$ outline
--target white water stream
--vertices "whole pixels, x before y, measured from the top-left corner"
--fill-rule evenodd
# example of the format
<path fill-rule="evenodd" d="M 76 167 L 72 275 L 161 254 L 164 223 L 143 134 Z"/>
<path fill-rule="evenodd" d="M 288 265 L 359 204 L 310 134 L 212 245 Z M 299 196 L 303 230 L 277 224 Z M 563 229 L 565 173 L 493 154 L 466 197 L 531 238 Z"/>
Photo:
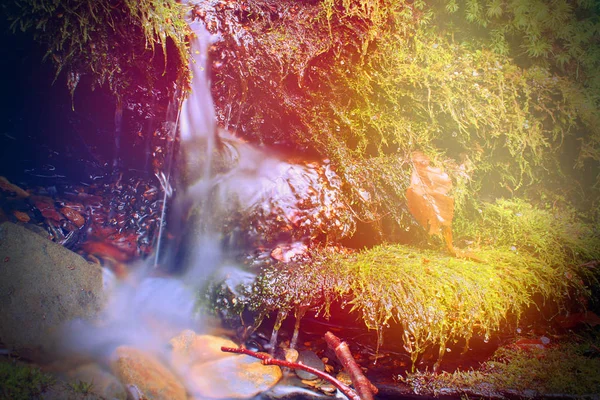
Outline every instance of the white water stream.
<path fill-rule="evenodd" d="M 330 230 L 335 235 L 343 235 L 353 228 L 352 223 L 344 220 L 337 212 L 341 209 L 338 197 L 341 182 L 328 165 L 289 163 L 270 150 L 251 145 L 217 128 L 208 72 L 208 48 L 214 39 L 200 21 L 189 21 L 192 30 L 190 66 L 192 73 L 191 91 L 182 104 L 176 131 L 180 136 L 182 184 L 176 188 L 176 198 L 171 213 L 169 231 L 182 239 L 163 246 L 166 241 L 159 241 L 156 257 L 131 266 L 132 273 L 121 282 L 107 274 L 106 286 L 109 300 L 99 323 L 74 322 L 69 328 L 64 340 L 66 352 L 92 354 L 97 360 L 108 360 L 118 346 L 131 345 L 167 360 L 167 342 L 184 329 L 192 329 L 199 334 L 211 328 L 197 311 L 196 304 L 199 291 L 217 271 L 233 271 L 238 274 L 242 270 L 230 262 L 238 247 L 248 247 L 263 243 L 274 247 L 280 240 L 289 243 L 312 235 L 313 226 L 324 226 L 323 221 L 332 221 Z M 158 277 L 155 265 L 176 265 L 179 275 L 174 277 Z M 231 217 L 241 215 L 246 225 Z M 240 241 L 230 240 L 237 235 L 247 238 Z M 170 177 L 166 174 L 164 189 Z"/>
<path fill-rule="evenodd" d="M 190 64 L 193 75 L 191 92 L 182 105 L 178 133 L 181 139 L 181 145 L 189 170 L 191 163 L 201 172 L 193 171 L 198 180 L 191 193 L 186 186 L 178 188 L 183 199 L 182 206 L 203 210 L 200 216 L 191 222 L 199 225 L 200 239 L 191 247 L 195 261 L 182 277 L 157 277 L 154 258 L 129 266 L 132 272 L 123 280 L 118 280 L 106 269 L 104 276 L 108 301 L 99 321 L 93 323 L 74 321 L 69 325 L 63 338 L 62 351 L 68 354 L 88 354 L 101 361 L 109 359 L 118 346 L 130 345 L 156 355 L 166 356 L 168 340 L 187 328 L 201 333 L 206 327 L 196 309 L 197 289 L 206 279 L 207 274 L 220 263 L 219 245 L 209 239 L 211 232 L 207 191 L 199 191 L 198 187 L 209 181 L 211 160 L 215 145 L 216 123 L 207 70 L 207 53 L 211 37 L 201 22 L 190 20 L 190 26 L 196 36 L 192 38 Z M 166 249 L 163 262 L 174 262 L 170 259 L 177 251 Z M 184 211 L 175 209 L 176 214 Z"/>

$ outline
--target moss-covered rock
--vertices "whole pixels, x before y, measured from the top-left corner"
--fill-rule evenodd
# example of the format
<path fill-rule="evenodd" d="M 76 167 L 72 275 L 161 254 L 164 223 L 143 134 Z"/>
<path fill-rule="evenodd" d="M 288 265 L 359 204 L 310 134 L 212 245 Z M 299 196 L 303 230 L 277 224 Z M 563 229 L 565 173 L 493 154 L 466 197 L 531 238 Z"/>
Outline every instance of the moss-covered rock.
<path fill-rule="evenodd" d="M 238 316 L 247 308 L 259 313 L 258 324 L 264 316 L 277 312 L 276 328 L 291 313 L 301 318 L 306 309 L 328 317 L 330 305 L 335 302 L 357 313 L 366 327 L 381 333 L 393 322 L 403 328 L 396 340 L 401 340 L 414 363 L 427 348 L 441 348 L 440 359 L 447 344 L 460 339 L 468 341 L 474 333 L 488 337 L 500 331 L 509 322 L 515 323 L 528 308 L 541 310 L 540 298 L 561 308 L 574 305 L 568 301 L 581 301 L 582 307 L 590 293 L 590 286 L 597 284 L 598 274 L 583 263 L 600 257 L 600 239 L 591 227 L 576 219 L 572 213 L 540 210 L 520 201 L 501 201 L 483 206 L 479 220 L 473 222 L 471 236 L 464 234 L 462 241 L 471 238 L 469 247 L 458 252 L 460 258 L 437 251 L 396 244 L 382 245 L 360 251 L 343 252 L 338 248 L 315 249 L 286 263 L 272 262 L 263 268 L 252 287 L 246 281 L 240 296 L 229 290 L 227 304 L 220 303 L 226 309 L 234 305 Z"/>
<path fill-rule="evenodd" d="M 408 384 L 415 393 L 422 395 L 455 395 L 503 399 L 516 396 L 520 398 L 593 398 L 600 389 L 600 376 L 597 372 L 600 368 L 600 360 L 598 356 L 598 340 L 587 338 L 578 342 L 560 343 L 553 343 L 547 347 L 543 346 L 524 349 L 514 345 L 509 345 L 501 348 L 477 370 L 446 372 L 434 375 L 426 372 L 410 373 L 400 379 Z"/>

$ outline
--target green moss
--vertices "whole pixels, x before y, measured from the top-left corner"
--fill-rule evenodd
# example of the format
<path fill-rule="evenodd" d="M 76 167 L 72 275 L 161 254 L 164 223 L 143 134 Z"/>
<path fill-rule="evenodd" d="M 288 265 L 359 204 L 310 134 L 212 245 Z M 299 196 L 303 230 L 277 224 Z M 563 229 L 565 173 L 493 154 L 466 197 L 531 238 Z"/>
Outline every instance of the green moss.
<path fill-rule="evenodd" d="M 184 76 L 187 71 L 187 45 L 186 40 L 187 26 L 183 19 L 184 13 L 190 9 L 172 1 L 158 1 L 154 0 L 114 2 L 106 0 L 94 1 L 57 0 L 52 2 L 35 0 L 21 0 L 2 5 L 11 23 L 11 29 L 31 32 L 35 40 L 47 49 L 46 55 L 56 66 L 57 76 L 63 71 L 67 71 L 67 84 L 72 94 L 82 75 L 92 75 L 94 85 L 106 85 L 119 99 L 125 95 L 128 88 L 136 84 L 150 87 L 167 69 L 167 44 L 170 40 L 174 44 L 178 57 L 170 61 L 169 67 L 178 70 L 175 76 Z M 163 65 L 159 66 L 153 60 L 155 45 L 161 46 L 164 59 Z"/>
<path fill-rule="evenodd" d="M 573 209 L 564 207 L 552 211 L 550 204 L 547 209 L 539 209 L 522 200 L 516 199 L 507 200 L 502 199 L 492 203 L 482 203 L 471 220 L 459 219 L 455 225 L 458 239 L 487 245 L 509 247 L 517 254 L 526 253 L 533 256 L 550 266 L 577 265 L 600 257 L 600 239 L 593 227 L 593 223 L 584 223 Z"/>
<path fill-rule="evenodd" d="M 255 284 L 246 304 L 266 315 L 277 310 L 289 313 L 308 308 L 327 315 L 332 302 L 350 306 L 350 312 L 356 311 L 366 326 L 381 333 L 393 320 L 404 328 L 400 339 L 414 363 L 427 348 L 438 346 L 442 351 L 450 341 L 461 339 L 468 341 L 474 333 L 488 337 L 501 330 L 510 318 L 518 320 L 523 311 L 536 304 L 537 297 L 563 307 L 569 298 L 589 297 L 588 285 L 598 280 L 582 263 L 600 258 L 600 239 L 591 228 L 575 218 L 572 213 L 536 209 L 523 201 L 500 201 L 486 206 L 476 221 L 470 221 L 471 235 L 478 239 L 461 259 L 440 252 L 401 245 L 383 245 L 351 254 L 341 254 L 337 251 L 325 250 L 313 252 L 310 259 L 300 260 L 287 264 L 276 264 L 264 270 Z"/>
<path fill-rule="evenodd" d="M 589 94 L 567 78 L 558 76 L 541 67 L 521 68 L 509 59 L 482 48 L 475 50 L 453 43 L 451 39 L 432 30 L 419 28 L 408 41 L 402 34 L 384 33 L 365 63 L 354 68 L 351 73 L 343 66 L 336 71 L 340 83 L 334 90 L 333 102 L 319 97 L 319 102 L 330 107 L 335 118 L 313 122 L 327 127 L 315 133 L 314 140 L 333 153 L 327 154 L 336 160 L 344 176 L 349 182 L 363 180 L 363 170 L 353 166 L 367 164 L 381 156 L 403 159 L 415 149 L 424 150 L 444 165 L 461 167 L 451 172 L 456 179 L 463 178 L 463 197 L 475 197 L 482 193 L 493 196 L 523 194 L 533 187 L 545 187 L 551 192 L 558 184 L 571 191 L 583 177 L 570 171 L 580 169 L 591 160 L 597 160 L 598 126 L 591 110 L 598 110 L 590 100 L 585 100 Z M 353 200 L 360 214 L 367 218 L 369 205 L 355 194 Z M 375 198 L 385 198 L 386 184 L 375 184 L 371 195 Z M 402 197 L 385 202 L 385 209 L 393 209 Z M 383 168 L 381 173 L 386 174 L 393 170 Z M 462 207 L 462 197 L 457 203 L 458 210 Z M 578 139 L 582 132 L 588 133 L 584 138 Z M 327 114 L 314 114 L 317 119 Z"/>
<path fill-rule="evenodd" d="M 443 0 L 433 2 L 431 7 L 435 8 L 435 22 L 440 28 L 452 30 L 457 39 L 485 44 L 499 54 L 511 55 L 524 65 L 538 64 L 551 67 L 560 74 L 568 75 L 597 91 L 600 86 L 596 72 L 600 64 L 600 53 L 598 49 L 598 32 L 595 26 L 600 14 L 600 10 L 593 1 L 567 1 L 548 2 L 533 0 L 517 0 L 509 2 L 494 0 Z"/>
<path fill-rule="evenodd" d="M 92 392 L 93 388 L 93 382 L 87 382 L 79 380 L 79 381 L 67 384 L 75 393 L 79 393 L 85 395 L 89 394 Z"/>
<path fill-rule="evenodd" d="M 38 397 L 42 393 L 49 387 L 54 384 L 55 380 L 52 376 L 41 372 L 39 369 L 9 361 L 10 362 L 0 362 L 0 397 L 5 399 L 24 400 Z"/>
<path fill-rule="evenodd" d="M 486 40 L 459 40 L 453 35 L 472 23 L 464 22 L 460 27 L 440 22 L 447 0 L 425 5 L 419 2 L 329 0 L 310 5 L 295 15 L 294 6 L 285 1 L 276 9 L 282 17 L 274 21 L 265 17 L 250 19 L 249 37 L 237 38 L 252 49 L 248 58 L 240 54 L 249 64 L 226 66 L 216 74 L 219 87 L 216 103 L 225 123 L 252 139 L 267 143 L 285 144 L 296 149 L 312 149 L 331 161 L 346 183 L 346 200 L 361 220 L 374 224 L 387 240 L 411 225 L 404 208 L 404 191 L 409 183 L 408 155 L 415 150 L 424 151 L 454 178 L 457 214 L 479 197 L 517 196 L 528 200 L 555 194 L 557 186 L 563 188 L 567 201 L 583 209 L 593 207 L 599 190 L 600 130 L 597 93 L 581 80 L 544 62 L 526 62 L 534 55 L 515 58 L 507 53 L 494 50 Z M 586 8 L 573 5 L 566 13 L 569 26 L 578 24 L 576 16 Z M 240 52 L 238 42 L 225 36 L 226 51 Z M 587 45 L 591 53 L 598 52 L 591 38 Z M 242 95 L 227 88 L 242 88 Z"/>
<path fill-rule="evenodd" d="M 426 372 L 409 373 L 401 379 L 410 385 L 414 391 L 420 394 L 463 394 L 469 396 L 494 397 L 503 397 L 509 394 L 530 398 L 534 396 L 555 395 L 583 397 L 597 394 L 600 390 L 600 360 L 598 356 L 598 341 L 596 337 L 595 341 L 585 340 L 579 343 L 573 342 L 554 345 L 545 349 L 523 349 L 508 346 L 499 349 L 490 360 L 486 362 L 476 371 L 459 371 L 434 375 Z"/>

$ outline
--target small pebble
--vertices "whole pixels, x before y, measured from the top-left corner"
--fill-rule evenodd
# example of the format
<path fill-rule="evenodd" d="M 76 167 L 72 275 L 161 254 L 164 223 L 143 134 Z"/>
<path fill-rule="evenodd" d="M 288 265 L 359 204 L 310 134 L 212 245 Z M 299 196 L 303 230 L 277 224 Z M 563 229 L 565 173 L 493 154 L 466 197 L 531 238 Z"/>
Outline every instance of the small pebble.
<path fill-rule="evenodd" d="M 336 391 L 336 387 L 334 385 L 330 384 L 325 384 L 321 386 L 318 389 L 327 394 L 332 394 Z"/>
<path fill-rule="evenodd" d="M 299 353 L 297 362 L 316 369 L 321 371 L 325 371 L 325 366 L 321 359 L 313 352 L 308 350 L 300 351 Z M 312 380 L 317 379 L 317 376 L 311 373 L 299 369 L 295 371 L 299 378 L 305 380 Z"/>

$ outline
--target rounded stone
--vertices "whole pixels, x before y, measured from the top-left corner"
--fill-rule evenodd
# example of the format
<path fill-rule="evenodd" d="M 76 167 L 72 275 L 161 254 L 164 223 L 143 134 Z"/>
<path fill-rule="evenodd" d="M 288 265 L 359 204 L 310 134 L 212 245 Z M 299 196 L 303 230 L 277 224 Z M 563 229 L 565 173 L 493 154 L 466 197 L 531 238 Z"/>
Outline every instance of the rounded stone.
<path fill-rule="evenodd" d="M 263 365 L 258 359 L 245 355 L 236 355 L 205 363 L 194 364 L 190 369 L 187 381 L 193 394 L 200 398 L 227 399 L 243 399 L 253 397 L 273 387 L 282 377 L 281 369 L 277 366 L 271 365 Z"/>
<path fill-rule="evenodd" d="M 120 382 L 125 385 L 133 385 L 149 400 L 186 400 L 187 397 L 185 388 L 177 377 L 153 355 L 131 347 L 125 346 L 121 346 L 116 349 L 111 358 L 111 369 Z"/>
<path fill-rule="evenodd" d="M 101 267 L 89 263 L 79 255 L 21 226 L 6 222 L 0 225 L 0 341 L 8 348 L 27 358 L 39 359 L 50 355 L 56 349 L 55 336 L 59 336 L 60 327 L 67 321 L 78 318 L 85 319 L 94 319 L 105 304 Z"/>
<path fill-rule="evenodd" d="M 320 371 L 325 371 L 325 366 L 322 360 L 313 352 L 308 350 L 304 350 L 299 352 L 297 362 L 302 364 L 316 369 Z M 297 369 L 295 371 L 299 378 L 306 380 L 312 380 L 317 379 L 317 376 L 313 374 L 303 370 Z"/>

